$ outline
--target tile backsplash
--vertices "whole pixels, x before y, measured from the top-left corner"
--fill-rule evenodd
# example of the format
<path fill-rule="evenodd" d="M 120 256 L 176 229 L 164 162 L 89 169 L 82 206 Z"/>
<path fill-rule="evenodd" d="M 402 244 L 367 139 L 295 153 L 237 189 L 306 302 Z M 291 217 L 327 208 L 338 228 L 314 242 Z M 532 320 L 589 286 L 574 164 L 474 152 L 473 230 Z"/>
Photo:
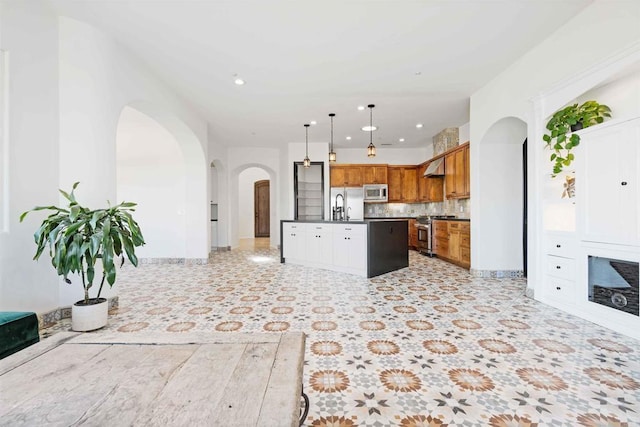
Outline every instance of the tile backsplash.
<path fill-rule="evenodd" d="M 454 215 L 460 218 L 470 218 L 470 199 L 462 199 L 458 200 L 446 200 L 442 202 L 426 203 L 369 203 L 365 204 L 365 217 L 413 217 L 427 215 Z"/>

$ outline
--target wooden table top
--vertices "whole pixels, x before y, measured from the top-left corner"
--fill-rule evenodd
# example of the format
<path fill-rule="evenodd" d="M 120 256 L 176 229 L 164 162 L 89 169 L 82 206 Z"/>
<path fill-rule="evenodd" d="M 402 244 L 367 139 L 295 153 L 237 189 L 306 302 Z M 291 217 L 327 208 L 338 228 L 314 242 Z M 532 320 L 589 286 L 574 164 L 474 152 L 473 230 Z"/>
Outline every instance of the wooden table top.
<path fill-rule="evenodd" d="M 284 426 L 298 426 L 299 420 L 305 340 L 304 333 L 264 334 L 209 333 L 66 333 L 57 334 L 0 361 L 0 425 L 85 425 Z"/>

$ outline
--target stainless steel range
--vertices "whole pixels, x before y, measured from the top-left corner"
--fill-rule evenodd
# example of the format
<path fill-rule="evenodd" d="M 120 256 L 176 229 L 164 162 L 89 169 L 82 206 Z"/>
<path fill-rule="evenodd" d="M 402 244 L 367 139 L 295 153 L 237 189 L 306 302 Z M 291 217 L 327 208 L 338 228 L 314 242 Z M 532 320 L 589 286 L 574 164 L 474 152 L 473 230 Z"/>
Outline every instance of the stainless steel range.
<path fill-rule="evenodd" d="M 418 251 L 423 254 L 431 257 L 435 256 L 434 249 L 433 224 L 433 220 L 442 219 L 451 219 L 456 217 L 453 215 L 440 215 L 436 216 L 420 216 L 416 217 L 416 226 L 418 234 Z"/>

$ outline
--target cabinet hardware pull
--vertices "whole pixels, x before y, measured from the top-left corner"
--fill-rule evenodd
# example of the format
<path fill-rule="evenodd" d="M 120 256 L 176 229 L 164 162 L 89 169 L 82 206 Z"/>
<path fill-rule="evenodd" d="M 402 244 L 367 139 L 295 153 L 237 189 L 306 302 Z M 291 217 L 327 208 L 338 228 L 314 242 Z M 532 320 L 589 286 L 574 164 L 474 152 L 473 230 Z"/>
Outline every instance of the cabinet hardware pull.
<path fill-rule="evenodd" d="M 561 266 L 557 265 L 559 266 L 556 266 L 556 269 L 561 269 Z"/>
<path fill-rule="evenodd" d="M 623 186 L 626 186 L 628 183 L 625 181 L 621 182 L 622 187 Z"/>
<path fill-rule="evenodd" d="M 561 287 L 557 286 L 556 289 L 557 290 L 561 290 Z"/>
<path fill-rule="evenodd" d="M 557 248 L 561 248 L 561 245 L 559 244 L 556 245 Z"/>

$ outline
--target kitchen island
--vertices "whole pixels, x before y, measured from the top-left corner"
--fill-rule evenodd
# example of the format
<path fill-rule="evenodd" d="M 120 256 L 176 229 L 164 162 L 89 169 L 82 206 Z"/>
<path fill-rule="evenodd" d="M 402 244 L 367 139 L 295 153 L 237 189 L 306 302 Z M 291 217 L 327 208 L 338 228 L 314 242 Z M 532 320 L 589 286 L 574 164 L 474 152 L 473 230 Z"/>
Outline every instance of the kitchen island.
<path fill-rule="evenodd" d="M 399 220 L 377 219 L 361 221 L 306 221 L 282 220 L 280 225 L 281 262 L 315 267 L 367 277 L 371 277 L 408 267 L 408 220 Z"/>

